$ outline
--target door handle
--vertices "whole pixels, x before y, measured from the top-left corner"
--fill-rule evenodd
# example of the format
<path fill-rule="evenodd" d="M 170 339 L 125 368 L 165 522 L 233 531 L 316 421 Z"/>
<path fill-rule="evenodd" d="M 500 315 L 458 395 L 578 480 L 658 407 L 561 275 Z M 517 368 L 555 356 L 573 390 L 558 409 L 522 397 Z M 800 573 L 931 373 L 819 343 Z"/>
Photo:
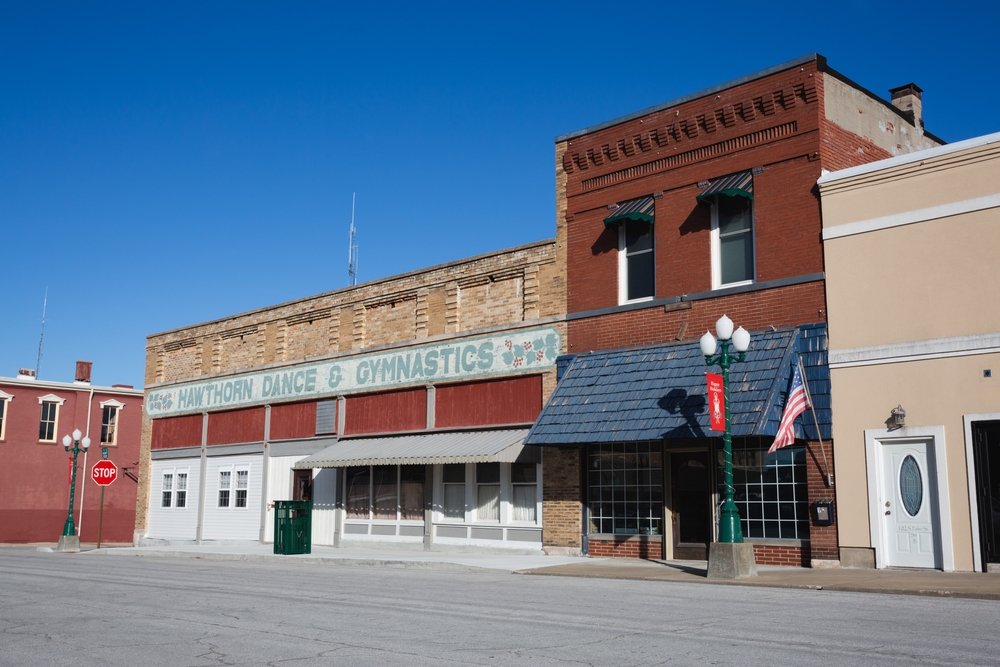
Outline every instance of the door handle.
<path fill-rule="evenodd" d="M 885 513 L 886 517 L 887 516 L 891 514 L 891 512 L 890 510 L 886 510 Z"/>

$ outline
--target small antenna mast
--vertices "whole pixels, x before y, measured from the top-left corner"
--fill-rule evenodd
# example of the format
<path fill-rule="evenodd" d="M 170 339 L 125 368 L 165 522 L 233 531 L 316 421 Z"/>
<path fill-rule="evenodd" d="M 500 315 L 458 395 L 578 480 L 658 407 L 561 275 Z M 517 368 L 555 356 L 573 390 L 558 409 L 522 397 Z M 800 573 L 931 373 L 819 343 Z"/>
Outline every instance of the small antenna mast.
<path fill-rule="evenodd" d="M 349 262 L 348 267 L 349 285 L 353 286 L 356 285 L 358 264 L 358 248 L 356 240 L 355 217 L 355 207 L 356 193 L 352 193 L 352 215 L 350 231 L 349 246 Z"/>
<path fill-rule="evenodd" d="M 46 317 L 47 301 L 47 287 L 46 285 L 43 303 L 43 310 L 41 322 L 41 332 L 38 351 L 35 374 L 36 379 L 40 377 L 40 368 L 43 352 L 44 330 Z"/>

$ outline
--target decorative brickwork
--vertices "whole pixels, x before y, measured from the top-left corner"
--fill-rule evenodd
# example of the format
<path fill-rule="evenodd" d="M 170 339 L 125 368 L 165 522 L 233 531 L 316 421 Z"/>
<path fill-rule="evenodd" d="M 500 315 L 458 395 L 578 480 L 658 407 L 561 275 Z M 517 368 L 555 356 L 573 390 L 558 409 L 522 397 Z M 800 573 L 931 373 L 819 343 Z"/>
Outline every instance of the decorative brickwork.
<path fill-rule="evenodd" d="M 291 367 L 300 360 L 351 355 L 386 347 L 398 347 L 430 338 L 459 338 L 514 327 L 554 325 L 565 338 L 565 324 L 559 321 L 565 310 L 565 269 L 556 251 L 557 244 L 551 239 L 472 258 L 152 336 L 147 339 L 146 388 L 213 375 L 241 372 L 271 365 Z M 367 433 L 422 429 L 427 426 L 426 388 L 420 388 L 347 399 L 346 432 Z M 520 391 L 506 412 L 499 405 L 486 406 L 486 423 L 524 422 L 532 419 L 555 385 L 554 368 L 528 379 L 530 391 Z M 314 405 L 298 408 L 275 403 L 272 424 L 278 437 L 297 437 L 315 428 Z M 145 418 L 140 466 L 143 474 L 137 508 L 136 530 L 142 535 L 146 527 L 152 422 Z M 239 429 L 241 411 L 218 417 L 212 412 L 210 443 L 239 442 L 251 435 Z M 575 506 L 576 544 L 579 548 L 579 494 L 576 482 L 576 492 L 554 502 Z M 244 413 L 252 418 L 253 439 L 262 439 L 262 407 Z M 288 410 L 301 412 L 291 426 L 281 424 Z M 413 399 L 396 405 L 391 400 L 404 394 Z M 467 415 L 454 423 L 470 423 Z"/>

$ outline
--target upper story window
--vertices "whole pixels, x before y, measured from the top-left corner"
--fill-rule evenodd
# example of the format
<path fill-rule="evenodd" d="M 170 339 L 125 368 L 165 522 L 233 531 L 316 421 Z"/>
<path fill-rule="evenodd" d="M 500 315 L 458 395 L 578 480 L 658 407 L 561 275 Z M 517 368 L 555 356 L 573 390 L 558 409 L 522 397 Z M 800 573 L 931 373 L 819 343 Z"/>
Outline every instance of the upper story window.
<path fill-rule="evenodd" d="M 60 398 L 51 394 L 45 396 L 39 397 L 40 409 L 39 438 L 39 442 L 56 442 L 58 429 L 58 420 L 60 408 L 65 399 Z"/>
<path fill-rule="evenodd" d="M 712 226 L 713 242 L 713 288 L 752 283 L 755 275 L 753 221 L 753 201 L 742 197 L 719 196 L 713 206 Z"/>
<path fill-rule="evenodd" d="M 117 444 L 117 440 L 118 422 L 120 410 L 125 406 L 121 403 L 114 400 L 108 400 L 100 403 L 102 410 L 101 439 L 100 442 L 102 446 L 113 446 Z"/>
<path fill-rule="evenodd" d="M 613 213 L 604 220 L 606 226 L 618 228 L 619 240 L 619 304 L 652 299 L 655 294 L 654 208 L 655 196 L 649 196 L 610 206 Z"/>
<path fill-rule="evenodd" d="M 5 440 L 5 427 L 7 420 L 8 408 L 8 404 L 13 398 L 13 396 L 0 390 L 0 441 Z"/>
<path fill-rule="evenodd" d="M 742 172 L 715 180 L 709 184 L 704 192 L 697 197 L 699 201 L 711 204 L 712 281 L 713 289 L 752 283 L 755 279 L 754 228 L 753 201 L 753 177 L 751 172 Z"/>

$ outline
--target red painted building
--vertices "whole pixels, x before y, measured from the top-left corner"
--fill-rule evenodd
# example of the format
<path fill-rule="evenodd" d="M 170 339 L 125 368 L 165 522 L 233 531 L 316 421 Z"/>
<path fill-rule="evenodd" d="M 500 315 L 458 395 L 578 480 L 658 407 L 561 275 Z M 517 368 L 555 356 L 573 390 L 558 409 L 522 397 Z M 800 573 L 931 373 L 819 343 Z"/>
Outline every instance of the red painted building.
<path fill-rule="evenodd" d="M 546 501 L 583 504 L 567 514 L 572 530 L 546 530 L 560 541 L 547 543 L 596 555 L 703 558 L 716 535 L 720 494 L 718 433 L 709 433 L 704 399 L 703 362 L 696 342 L 724 313 L 760 340 L 789 351 L 764 362 L 752 346 L 736 391 L 763 392 L 745 405 L 761 414 L 741 427 L 736 496 L 759 563 L 826 565 L 839 559 L 835 525 L 817 525 L 809 516 L 815 502 L 833 494 L 825 481 L 832 455 L 825 342 L 826 305 L 820 205 L 816 183 L 822 173 L 941 144 L 923 128 L 920 88 L 912 84 L 891 91 L 892 101 L 884 100 L 830 68 L 823 57 L 813 54 L 646 109 L 556 138 L 557 242 L 565 243 L 567 259 L 567 352 L 577 357 L 566 362 L 562 378 L 526 443 L 551 446 L 545 493 Z M 801 356 L 821 406 L 825 444 L 819 445 L 816 430 L 800 416 L 795 447 L 768 456 L 795 358 Z M 644 374 L 676 377 L 688 373 L 677 385 L 647 381 Z M 608 350 L 649 346 L 647 362 L 634 349 L 612 354 Z M 600 395 L 601 387 L 621 383 L 616 395 Z M 587 402 L 577 398 L 589 382 L 595 388 Z M 622 466 L 638 473 L 617 475 Z M 552 475 L 558 457 L 561 477 Z M 682 420 L 680 404 L 690 411 Z"/>
<path fill-rule="evenodd" d="M 76 380 L 72 383 L 35 380 L 33 371 L 21 370 L 16 378 L 0 378 L 0 443 L 4 464 L 0 469 L 0 543 L 56 542 L 62 534 L 69 507 L 71 456 L 62 446 L 62 437 L 78 429 L 92 440 L 89 452 L 78 456 L 74 520 L 81 542 L 97 542 L 100 506 L 100 489 L 90 477 L 91 467 L 102 458 L 102 448 L 108 448 L 108 459 L 119 467 L 118 479 L 106 488 L 101 541 L 108 543 L 131 543 L 135 519 L 136 479 L 142 424 L 142 391 L 123 385 L 100 387 L 90 385 L 90 362 L 77 362 Z"/>

